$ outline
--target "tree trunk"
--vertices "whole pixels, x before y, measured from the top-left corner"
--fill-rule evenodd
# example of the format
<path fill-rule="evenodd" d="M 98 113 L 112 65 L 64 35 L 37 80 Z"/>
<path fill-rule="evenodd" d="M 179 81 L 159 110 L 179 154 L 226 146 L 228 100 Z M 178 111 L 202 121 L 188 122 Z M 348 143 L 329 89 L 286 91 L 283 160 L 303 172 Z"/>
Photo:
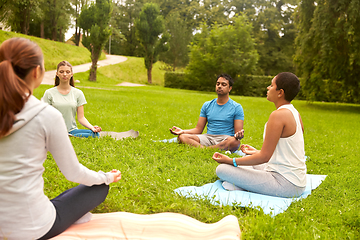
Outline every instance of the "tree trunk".
<path fill-rule="evenodd" d="M 66 40 L 62 38 L 62 32 L 63 28 L 62 26 L 59 30 L 59 36 L 58 40 L 59 42 L 63 42 Z"/>
<path fill-rule="evenodd" d="M 23 9 L 22 13 L 23 13 L 22 19 L 20 23 L 21 33 L 26 35 L 28 34 L 29 26 L 29 20 L 30 16 L 29 18 L 30 12 L 29 13 L 28 9 L 30 6 L 27 8 Z"/>
<path fill-rule="evenodd" d="M 76 22 L 75 29 L 75 45 L 78 46 L 79 46 L 80 38 L 80 28 L 78 33 L 77 19 L 74 21 Z"/>
<path fill-rule="evenodd" d="M 89 81 L 91 81 L 95 82 L 96 80 L 97 64 L 101 51 L 101 49 L 96 49 L 92 48 L 92 53 L 91 55 L 92 63 L 90 71 Z"/>
<path fill-rule="evenodd" d="M 175 57 L 173 64 L 173 71 L 177 70 L 176 69 L 177 63 L 177 58 Z"/>
<path fill-rule="evenodd" d="M 93 60 L 92 63 L 90 71 L 89 80 L 89 81 L 96 82 L 96 78 L 97 66 L 95 62 Z"/>
<path fill-rule="evenodd" d="M 149 69 L 147 69 L 148 83 L 151 84 L 152 84 L 152 67 L 151 65 Z"/>
<path fill-rule="evenodd" d="M 51 17 L 52 19 L 51 18 L 52 27 L 51 25 L 52 31 L 52 40 L 55 41 L 57 40 L 57 19 L 56 12 L 55 10 L 52 12 L 49 13 L 53 15 Z M 53 0 L 53 6 L 55 9 L 56 5 L 56 0 Z"/>
<path fill-rule="evenodd" d="M 56 25 L 57 27 L 57 22 L 54 22 L 52 28 L 52 40 L 55 41 L 57 40 L 57 29 Z"/>
<path fill-rule="evenodd" d="M 80 38 L 80 30 L 78 26 L 78 16 L 79 18 L 78 11 L 78 1 L 76 1 L 75 6 L 76 7 L 75 10 L 76 14 L 75 25 L 75 45 L 78 46 L 79 46 Z M 79 29 L 79 33 L 78 31 Z"/>
<path fill-rule="evenodd" d="M 44 29 L 44 21 L 41 21 L 40 28 L 40 37 L 44 39 L 45 38 Z"/>

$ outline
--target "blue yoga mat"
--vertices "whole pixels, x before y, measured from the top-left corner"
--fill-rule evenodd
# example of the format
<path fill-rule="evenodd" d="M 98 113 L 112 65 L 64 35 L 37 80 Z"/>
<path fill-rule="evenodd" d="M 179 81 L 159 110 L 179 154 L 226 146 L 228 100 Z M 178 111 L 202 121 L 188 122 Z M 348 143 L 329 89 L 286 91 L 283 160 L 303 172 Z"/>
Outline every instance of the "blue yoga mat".
<path fill-rule="evenodd" d="M 181 187 L 174 190 L 174 191 L 182 196 L 189 198 L 203 199 L 207 199 L 214 205 L 238 205 L 244 207 L 253 207 L 251 208 L 261 207 L 265 214 L 269 214 L 274 216 L 285 211 L 289 207 L 292 202 L 305 198 L 311 194 L 311 191 L 318 187 L 326 177 L 326 175 L 317 175 L 307 174 L 307 185 L 304 193 L 300 197 L 296 198 L 287 198 L 277 197 L 265 195 L 244 191 L 237 190 L 233 191 L 229 191 L 224 189 L 222 185 L 222 181 L 218 180 L 216 182 L 203 185 L 199 187 L 193 186 Z"/>

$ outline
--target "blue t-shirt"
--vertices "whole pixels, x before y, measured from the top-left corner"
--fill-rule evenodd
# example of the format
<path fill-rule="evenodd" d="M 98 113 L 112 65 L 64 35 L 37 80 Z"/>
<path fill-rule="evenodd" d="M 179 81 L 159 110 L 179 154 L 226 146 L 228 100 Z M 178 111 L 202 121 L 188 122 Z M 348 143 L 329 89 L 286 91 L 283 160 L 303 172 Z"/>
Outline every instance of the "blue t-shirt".
<path fill-rule="evenodd" d="M 232 136 L 235 134 L 234 127 L 234 120 L 244 120 L 244 114 L 242 106 L 238 103 L 229 98 L 228 102 L 226 104 L 222 105 L 217 104 L 217 99 L 210 100 L 204 103 L 201 109 L 200 117 L 204 117 L 207 118 L 207 134 L 222 135 L 228 135 Z"/>

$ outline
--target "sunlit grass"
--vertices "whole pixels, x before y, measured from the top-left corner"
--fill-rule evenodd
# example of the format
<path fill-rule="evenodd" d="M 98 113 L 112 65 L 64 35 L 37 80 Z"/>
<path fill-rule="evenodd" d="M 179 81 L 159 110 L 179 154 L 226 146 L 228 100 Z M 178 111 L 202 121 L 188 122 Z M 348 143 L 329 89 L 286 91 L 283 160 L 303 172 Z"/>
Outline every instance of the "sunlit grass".
<path fill-rule="evenodd" d="M 97 78 L 96 82 L 91 82 L 88 80 L 89 71 L 82 73 L 76 73 L 73 77 L 81 82 L 76 85 L 80 86 L 103 87 L 113 87 L 118 84 L 125 82 L 144 84 L 148 84 L 147 71 L 145 67 L 143 58 L 131 57 L 127 57 L 127 60 L 123 62 L 118 64 L 100 67 L 97 70 Z M 152 85 L 157 85 L 164 86 L 164 76 L 165 72 L 162 68 L 164 64 L 161 62 L 156 62 L 153 67 L 152 72 Z"/>
<path fill-rule="evenodd" d="M 310 104 L 303 101 L 295 101 L 294 104 L 301 114 L 305 129 L 305 143 L 308 173 L 328 175 L 325 181 L 306 199 L 293 203 L 286 212 L 273 217 L 263 214 L 261 210 L 248 208 L 225 206 L 221 207 L 212 205 L 207 201 L 192 200 L 180 197 L 172 191 L 178 187 L 194 185 L 199 186 L 216 180 L 215 168 L 218 164 L 211 159 L 214 150 L 193 148 L 175 143 L 162 143 L 152 141 L 174 137 L 169 132 L 169 127 L 176 125 L 183 128 L 195 127 L 203 103 L 217 96 L 213 93 L 188 91 L 149 86 L 144 87 L 114 87 L 110 90 L 82 88 L 89 103 L 85 107 L 85 114 L 91 123 L 96 124 L 109 131 L 125 131 L 132 129 L 140 131 L 140 136 L 136 139 L 128 139 L 121 141 L 116 141 L 110 138 L 96 139 L 71 139 L 80 162 L 91 169 L 107 171 L 118 167 L 122 172 L 123 178 L 119 183 L 111 185 L 111 189 L 107 200 L 93 212 L 125 211 L 135 213 L 179 212 L 208 223 L 215 222 L 230 214 L 238 217 L 243 239 L 360 239 L 359 205 L 360 191 L 358 176 L 360 171 L 358 146 L 360 123 L 360 105 L 317 103 Z M 276 108 L 264 98 L 256 98 L 237 96 L 230 96 L 236 101 L 242 104 L 245 112 L 245 137 L 242 142 L 261 148 L 263 129 L 270 113 Z M 58 170 L 50 154 L 46 163 L 45 181 L 46 193 L 49 197 L 53 197 L 75 184 L 67 181 Z M 35 95 L 40 98 L 48 86 L 42 86 L 35 91 Z"/>
<path fill-rule="evenodd" d="M 60 61 L 66 60 L 73 65 L 77 65 L 91 62 L 90 53 L 87 49 L 83 47 L 79 47 L 55 41 L 48 40 L 30 36 L 17 33 L 4 31 L 0 30 L 0 43 L 10 38 L 16 37 L 20 37 L 27 38 L 36 43 L 40 46 L 44 55 L 45 68 L 47 71 L 56 69 L 57 65 Z M 105 59 L 105 54 L 101 54 L 101 59 Z"/>

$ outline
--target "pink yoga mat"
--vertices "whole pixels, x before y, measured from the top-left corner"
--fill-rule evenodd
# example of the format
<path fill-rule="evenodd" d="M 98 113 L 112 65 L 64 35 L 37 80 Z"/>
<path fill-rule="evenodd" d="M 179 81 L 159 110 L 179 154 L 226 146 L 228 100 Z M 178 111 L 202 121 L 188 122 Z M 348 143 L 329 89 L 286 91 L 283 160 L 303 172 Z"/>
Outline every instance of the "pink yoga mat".
<path fill-rule="evenodd" d="M 239 240 L 241 234 L 237 218 L 232 215 L 227 216 L 215 223 L 211 223 L 207 224 L 185 215 L 176 213 L 162 213 L 147 215 L 136 214 L 124 212 L 117 212 L 113 213 L 93 214 L 92 220 L 86 223 L 73 225 L 61 234 L 51 239 L 54 240 L 74 240 L 85 239 L 89 240 L 94 239 L 98 240 L 121 239 L 133 240 L 137 239 L 148 240 L 175 240 L 179 239 L 194 240 L 204 239 L 209 240 Z"/>

